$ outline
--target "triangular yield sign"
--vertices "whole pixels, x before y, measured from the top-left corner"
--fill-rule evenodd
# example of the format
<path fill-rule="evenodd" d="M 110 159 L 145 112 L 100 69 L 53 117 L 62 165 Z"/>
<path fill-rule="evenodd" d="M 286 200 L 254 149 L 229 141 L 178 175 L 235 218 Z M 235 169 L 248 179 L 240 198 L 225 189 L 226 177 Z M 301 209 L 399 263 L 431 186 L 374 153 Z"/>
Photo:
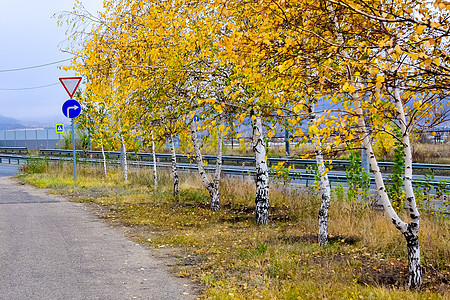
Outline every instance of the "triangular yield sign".
<path fill-rule="evenodd" d="M 82 79 L 82 77 L 65 77 L 63 78 L 59 78 L 60 81 L 67 92 L 70 98 L 72 98 L 80 83 Z"/>

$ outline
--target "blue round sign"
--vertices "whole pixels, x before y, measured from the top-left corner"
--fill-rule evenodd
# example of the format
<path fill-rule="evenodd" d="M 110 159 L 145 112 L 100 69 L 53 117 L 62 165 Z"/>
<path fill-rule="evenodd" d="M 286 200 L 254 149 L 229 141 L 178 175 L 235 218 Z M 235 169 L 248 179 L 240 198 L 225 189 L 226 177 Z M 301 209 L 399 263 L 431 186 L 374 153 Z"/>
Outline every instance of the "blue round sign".
<path fill-rule="evenodd" d="M 80 115 L 81 111 L 81 106 L 79 102 L 73 99 L 68 99 L 70 100 L 65 101 L 62 107 L 62 111 L 64 115 L 68 118 L 72 119 L 77 117 Z"/>

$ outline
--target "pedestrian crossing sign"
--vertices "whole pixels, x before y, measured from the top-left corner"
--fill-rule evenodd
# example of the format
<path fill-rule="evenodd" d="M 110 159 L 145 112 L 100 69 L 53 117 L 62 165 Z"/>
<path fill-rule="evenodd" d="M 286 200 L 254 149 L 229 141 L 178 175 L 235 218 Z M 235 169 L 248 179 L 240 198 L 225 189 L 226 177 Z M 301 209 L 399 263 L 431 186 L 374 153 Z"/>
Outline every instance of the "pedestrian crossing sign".
<path fill-rule="evenodd" d="M 64 133 L 64 124 L 55 124 L 55 132 L 58 133 Z"/>

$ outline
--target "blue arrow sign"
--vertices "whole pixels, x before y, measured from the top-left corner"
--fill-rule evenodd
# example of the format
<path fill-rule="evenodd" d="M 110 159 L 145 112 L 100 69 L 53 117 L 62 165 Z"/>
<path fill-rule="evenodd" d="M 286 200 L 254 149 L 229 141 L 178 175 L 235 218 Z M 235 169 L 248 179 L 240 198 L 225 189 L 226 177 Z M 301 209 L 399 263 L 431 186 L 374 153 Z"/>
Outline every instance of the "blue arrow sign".
<path fill-rule="evenodd" d="M 64 115 L 68 118 L 72 119 L 77 117 L 80 115 L 81 111 L 81 106 L 79 102 L 73 99 L 68 99 L 70 100 L 65 101 L 62 107 L 62 111 Z"/>

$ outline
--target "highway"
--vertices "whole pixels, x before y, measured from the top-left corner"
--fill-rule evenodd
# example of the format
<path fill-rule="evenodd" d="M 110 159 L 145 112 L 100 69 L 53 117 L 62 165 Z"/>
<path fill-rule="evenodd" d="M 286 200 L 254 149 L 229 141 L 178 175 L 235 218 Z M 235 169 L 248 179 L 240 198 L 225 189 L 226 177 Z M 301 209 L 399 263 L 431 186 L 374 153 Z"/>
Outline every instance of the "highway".
<path fill-rule="evenodd" d="M 0 177 L 4 177 L 13 176 L 18 172 L 18 165 L 12 164 L 0 163 Z"/>

